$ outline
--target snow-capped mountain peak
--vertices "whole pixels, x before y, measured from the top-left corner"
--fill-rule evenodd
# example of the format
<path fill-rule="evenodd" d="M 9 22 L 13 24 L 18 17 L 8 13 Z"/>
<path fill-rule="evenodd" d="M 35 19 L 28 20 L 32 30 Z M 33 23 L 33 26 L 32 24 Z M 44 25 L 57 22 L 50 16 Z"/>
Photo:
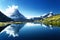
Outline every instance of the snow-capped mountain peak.
<path fill-rule="evenodd" d="M 26 19 L 19 11 L 17 8 L 12 14 L 10 17 L 11 18 L 16 21 L 22 21 Z"/>
<path fill-rule="evenodd" d="M 53 16 L 53 12 L 49 12 L 48 14 L 44 14 L 42 17 L 44 18 Z"/>
<path fill-rule="evenodd" d="M 49 17 L 53 16 L 53 12 L 50 12 L 48 16 Z"/>

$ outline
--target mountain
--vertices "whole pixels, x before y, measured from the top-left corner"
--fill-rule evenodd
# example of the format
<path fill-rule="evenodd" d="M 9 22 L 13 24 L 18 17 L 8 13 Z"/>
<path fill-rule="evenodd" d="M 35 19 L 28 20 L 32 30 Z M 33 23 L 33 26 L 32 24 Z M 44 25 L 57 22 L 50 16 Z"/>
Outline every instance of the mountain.
<path fill-rule="evenodd" d="M 41 17 L 44 18 L 50 17 L 54 15 L 51 11 L 50 13 L 46 14 L 43 16 Z"/>
<path fill-rule="evenodd" d="M 43 18 L 41 17 L 33 17 L 35 18 L 31 18 L 30 21 L 33 20 L 31 21 L 40 20 Z"/>
<path fill-rule="evenodd" d="M 38 20 L 39 20 L 49 17 L 53 16 L 53 13 L 51 11 L 50 13 L 43 15 L 43 16 L 31 18 L 31 20 L 35 20 L 33 21 Z"/>
<path fill-rule="evenodd" d="M 0 11 L 0 22 L 2 22 L 13 21 L 13 20 L 5 15 Z"/>
<path fill-rule="evenodd" d="M 16 8 L 15 10 L 10 17 L 12 19 L 15 21 L 25 21 L 26 19 Z"/>
<path fill-rule="evenodd" d="M 39 21 L 47 25 L 59 26 L 60 26 L 60 14 L 55 14 L 57 15 L 51 16 L 50 17 L 43 19 L 45 20 L 40 21 L 42 20 Z"/>

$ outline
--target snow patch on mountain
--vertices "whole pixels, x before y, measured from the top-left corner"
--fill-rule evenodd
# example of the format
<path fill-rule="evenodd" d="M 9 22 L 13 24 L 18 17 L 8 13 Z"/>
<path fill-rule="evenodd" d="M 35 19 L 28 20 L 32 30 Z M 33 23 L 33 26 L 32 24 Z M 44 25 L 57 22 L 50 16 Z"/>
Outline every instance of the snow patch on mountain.
<path fill-rule="evenodd" d="M 9 17 L 15 20 L 16 21 L 22 21 L 26 19 L 18 10 L 17 8 L 14 12 L 15 13 L 11 13 L 13 14 Z"/>
<path fill-rule="evenodd" d="M 50 17 L 53 16 L 53 12 L 49 12 L 49 13 L 42 15 L 42 18 Z"/>

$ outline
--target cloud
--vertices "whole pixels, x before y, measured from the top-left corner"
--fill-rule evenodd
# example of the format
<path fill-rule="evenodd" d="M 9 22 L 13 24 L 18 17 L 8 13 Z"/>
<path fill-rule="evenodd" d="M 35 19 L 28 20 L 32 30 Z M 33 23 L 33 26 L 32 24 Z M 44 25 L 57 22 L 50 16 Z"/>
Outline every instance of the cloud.
<path fill-rule="evenodd" d="M 8 7 L 5 11 L 5 15 L 9 16 L 10 17 L 15 10 L 18 9 L 18 6 L 14 5 L 10 6 L 8 6 Z"/>
<path fill-rule="evenodd" d="M 2 12 L 3 12 L 1 8 L 0 10 Z"/>

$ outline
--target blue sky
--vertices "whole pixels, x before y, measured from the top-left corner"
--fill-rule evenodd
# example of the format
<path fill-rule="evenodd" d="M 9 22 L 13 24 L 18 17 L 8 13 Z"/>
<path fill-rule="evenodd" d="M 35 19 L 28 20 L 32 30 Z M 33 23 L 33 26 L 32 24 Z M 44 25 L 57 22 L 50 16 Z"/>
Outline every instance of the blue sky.
<path fill-rule="evenodd" d="M 60 13 L 60 0 L 0 0 L 0 10 L 6 11 L 5 10 L 8 6 L 17 5 L 19 8 L 18 9 L 22 15 L 23 14 L 25 16 L 40 16 L 44 14 L 45 13 L 47 13 L 51 11 L 55 13 Z"/>

